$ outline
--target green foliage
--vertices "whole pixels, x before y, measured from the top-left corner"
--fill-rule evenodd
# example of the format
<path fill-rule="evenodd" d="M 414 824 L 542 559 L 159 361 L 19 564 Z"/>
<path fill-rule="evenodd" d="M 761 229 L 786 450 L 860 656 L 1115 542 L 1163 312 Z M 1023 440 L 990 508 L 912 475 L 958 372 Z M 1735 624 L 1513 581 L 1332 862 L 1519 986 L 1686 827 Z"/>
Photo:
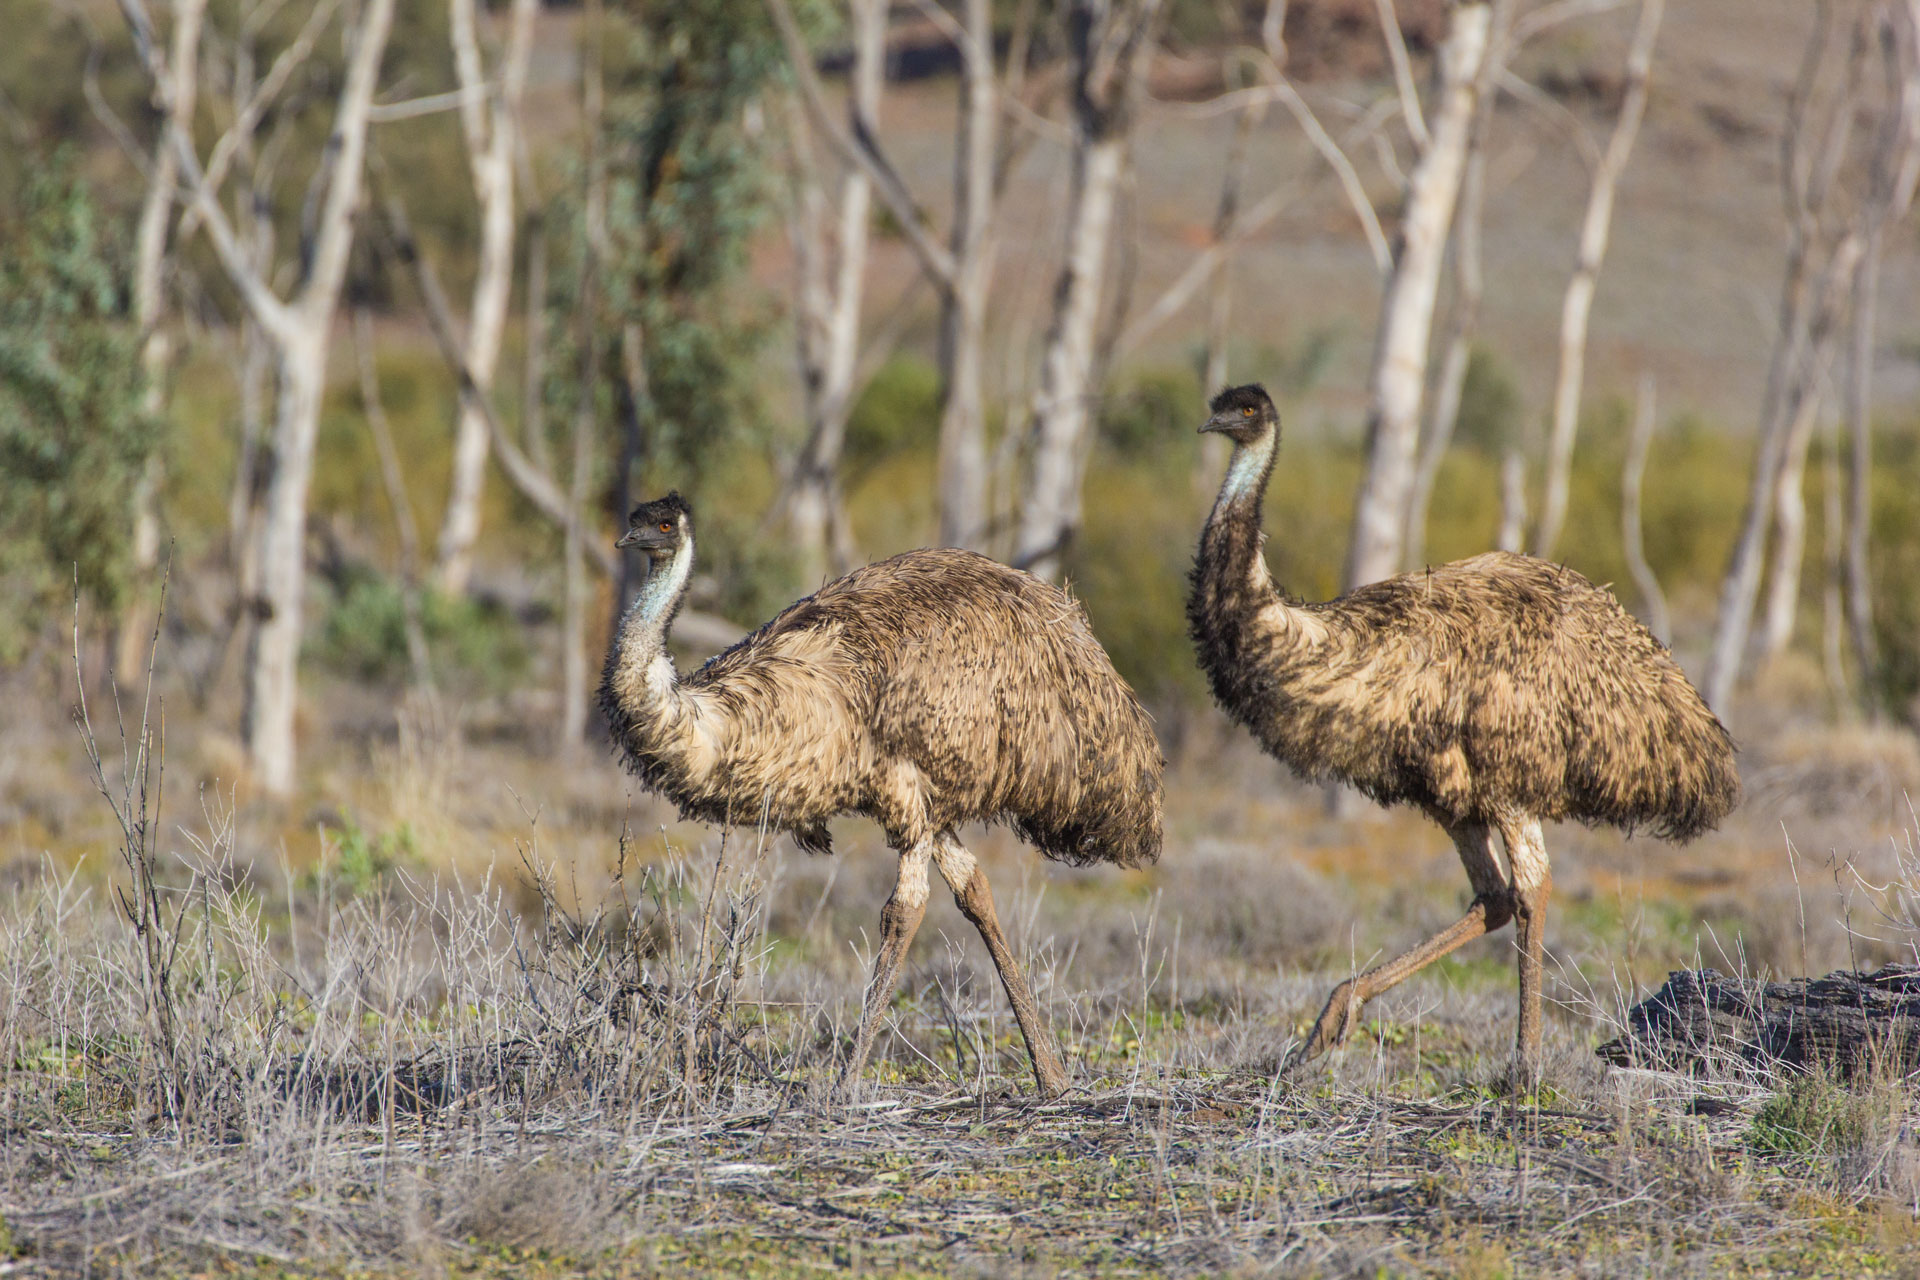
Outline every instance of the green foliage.
<path fill-rule="evenodd" d="M 1867 1135 L 1872 1117 L 1870 1100 L 1853 1093 L 1825 1072 L 1815 1072 L 1794 1077 L 1783 1091 L 1775 1094 L 1755 1113 L 1746 1138 L 1748 1148 L 1758 1154 L 1780 1156 L 1835 1152 L 1860 1145 Z"/>
<path fill-rule="evenodd" d="M 922 357 L 900 352 L 886 361 L 860 392 L 849 414 L 842 454 L 842 482 L 851 487 L 868 474 L 879 462 L 901 451 L 930 446 L 936 441 L 940 408 L 940 378 L 937 366 Z"/>
<path fill-rule="evenodd" d="M 598 262 L 587 235 L 582 165 L 547 215 L 554 232 L 553 267 L 545 310 L 550 372 L 541 396 L 545 431 L 565 435 L 587 395 L 592 421 L 608 426 L 593 481 L 610 519 L 625 521 L 619 498 L 681 489 L 699 513 L 703 565 L 722 590 L 701 604 L 746 617 L 792 598 L 792 557 L 761 534 L 760 517 L 774 497 L 773 430 L 760 399 L 760 353 L 768 329 L 746 271 L 748 246 L 769 208 L 771 166 L 758 127 L 760 100 L 782 57 L 765 9 L 753 0 L 694 0 L 674 5 L 630 1 L 609 6 L 602 42 L 607 106 L 600 139 L 608 176 L 606 257 Z M 597 346 L 595 385 L 582 387 L 583 333 Z M 627 378 L 627 334 L 639 337 L 640 389 Z M 555 440 L 554 456 L 566 459 L 569 447 Z M 582 325 L 582 302 L 591 300 L 590 322 Z M 618 474 L 631 451 L 633 474 Z"/>
<path fill-rule="evenodd" d="M 1084 486 L 1082 525 L 1066 556 L 1067 577 L 1118 669 L 1144 698 L 1163 706 L 1204 701 L 1205 686 L 1192 660 L 1183 614 L 1186 576 L 1204 509 L 1204 491 L 1192 482 L 1198 453 L 1198 408 L 1205 403 L 1196 376 L 1186 369 L 1146 371 L 1105 403 L 1097 424 L 1099 444 Z"/>
<path fill-rule="evenodd" d="M 65 157 L 58 157 L 28 181 L 18 215 L 0 228 L 0 659 L 15 658 L 38 623 L 70 601 L 75 586 L 99 608 L 113 609 L 126 591 L 133 491 L 158 440 L 155 426 L 142 411 L 137 333 L 127 313 L 123 253 L 99 219 L 95 202 Z"/>
<path fill-rule="evenodd" d="M 306 878 L 305 888 L 310 892 L 329 885 L 335 895 L 346 898 L 360 897 L 377 889 L 395 870 L 418 863 L 420 856 L 412 829 L 405 822 L 386 832 L 368 833 L 350 818 L 332 832 L 335 841 L 333 857 L 313 869 Z"/>
<path fill-rule="evenodd" d="M 527 669 L 528 655 L 524 630 L 508 610 L 494 599 L 462 595 L 451 597 L 426 589 L 420 600 L 422 626 L 436 679 L 467 691 L 498 694 L 515 685 Z M 360 680 L 397 684 L 409 674 L 401 589 L 389 579 L 366 573 L 352 575 L 324 614 L 310 644 L 313 657 L 328 668 Z"/>
<path fill-rule="evenodd" d="M 1872 676 L 1878 696 L 1898 716 L 1920 727 L 1920 492 L 1913 480 L 1920 472 L 1920 420 L 1897 431 L 1883 431 L 1876 443 L 1869 557 L 1874 629 L 1880 667 Z"/>
<path fill-rule="evenodd" d="M 1190 466 L 1197 452 L 1199 424 L 1206 398 L 1197 377 L 1188 370 L 1163 369 L 1143 372 L 1127 388 L 1106 399 L 1096 425 L 1100 442 L 1117 458 L 1130 462 L 1156 460 L 1161 466 Z"/>
<path fill-rule="evenodd" d="M 1518 389 L 1506 365 L 1492 349 L 1477 342 L 1471 348 L 1462 387 L 1454 437 L 1461 445 L 1497 459 L 1518 443 L 1521 407 Z"/>

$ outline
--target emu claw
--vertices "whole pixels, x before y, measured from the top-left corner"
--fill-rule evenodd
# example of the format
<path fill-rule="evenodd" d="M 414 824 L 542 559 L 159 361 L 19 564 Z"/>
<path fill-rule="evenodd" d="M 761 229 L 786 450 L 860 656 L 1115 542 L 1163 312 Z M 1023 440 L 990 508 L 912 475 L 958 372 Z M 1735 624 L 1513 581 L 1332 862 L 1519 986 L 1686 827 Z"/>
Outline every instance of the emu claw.
<path fill-rule="evenodd" d="M 1282 1065 L 1279 1072 L 1282 1077 L 1291 1076 L 1308 1063 L 1346 1042 L 1357 1020 L 1360 1004 L 1353 997 L 1353 980 L 1349 979 L 1339 984 L 1330 995 L 1313 1028 Z"/>

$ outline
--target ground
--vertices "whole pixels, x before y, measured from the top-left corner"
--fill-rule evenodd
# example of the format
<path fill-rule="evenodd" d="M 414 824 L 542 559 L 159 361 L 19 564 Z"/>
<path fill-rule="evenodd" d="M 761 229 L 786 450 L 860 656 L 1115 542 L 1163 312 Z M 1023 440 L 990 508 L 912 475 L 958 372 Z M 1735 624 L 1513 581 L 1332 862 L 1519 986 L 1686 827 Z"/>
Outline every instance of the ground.
<path fill-rule="evenodd" d="M 1220 726 L 1194 730 L 1170 774 L 1167 855 L 1146 872 L 1047 867 L 1002 831 L 973 834 L 1076 1086 L 1061 1100 L 1036 1101 L 1017 1031 L 977 940 L 943 900 L 935 903 L 854 1106 L 829 1096 L 855 1018 L 890 858 L 862 823 L 839 824 L 836 857 L 810 859 L 780 840 L 677 824 L 596 755 L 555 763 L 505 733 L 427 745 L 417 724 L 395 735 L 341 689 L 309 760 L 313 782 L 291 810 L 199 782 L 193 712 L 174 713 L 155 902 L 170 961 L 167 1040 L 118 890 L 130 883 L 106 804 L 86 795 L 77 735 L 46 725 L 6 729 L 8 898 L 0 905 L 0 1050 L 7 1101 L 0 1139 L 0 1274 L 800 1276 L 828 1270 L 937 1275 L 1901 1275 L 1920 1269 L 1920 1149 L 1899 1081 L 1841 1083 L 1743 1067 L 1692 1077 L 1603 1066 L 1591 1050 L 1675 966 L 1796 974 L 1913 955 L 1914 824 L 1901 794 L 1920 782 L 1910 735 L 1826 728 L 1777 706 L 1740 721 L 1749 800 L 1724 829 L 1685 849 L 1571 827 L 1551 832 L 1558 889 L 1549 923 L 1548 1065 L 1540 1091 L 1516 1097 L 1504 1086 L 1515 998 L 1509 934 L 1478 942 L 1375 1003 L 1354 1041 L 1294 1082 L 1275 1079 L 1277 1061 L 1339 976 L 1451 919 L 1467 889 L 1443 836 L 1408 811 L 1340 815 Z"/>

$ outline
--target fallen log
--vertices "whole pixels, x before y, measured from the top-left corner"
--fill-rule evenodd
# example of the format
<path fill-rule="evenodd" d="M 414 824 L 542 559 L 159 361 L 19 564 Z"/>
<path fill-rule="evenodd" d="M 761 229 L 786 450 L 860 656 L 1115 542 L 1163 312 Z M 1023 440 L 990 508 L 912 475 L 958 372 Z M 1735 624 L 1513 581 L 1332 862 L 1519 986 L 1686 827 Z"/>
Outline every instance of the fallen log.
<path fill-rule="evenodd" d="M 1725 975 L 1714 969 L 1672 972 L 1659 990 L 1628 1012 L 1626 1033 L 1598 1047 L 1596 1053 L 1611 1064 L 1692 1072 L 1714 1063 L 1742 1062 L 1760 1067 L 1825 1068 L 1847 1076 L 1872 1068 L 1908 1073 L 1920 1069 L 1920 966 L 1892 964 L 1871 973 L 1835 972 L 1821 978 L 1769 982 Z"/>

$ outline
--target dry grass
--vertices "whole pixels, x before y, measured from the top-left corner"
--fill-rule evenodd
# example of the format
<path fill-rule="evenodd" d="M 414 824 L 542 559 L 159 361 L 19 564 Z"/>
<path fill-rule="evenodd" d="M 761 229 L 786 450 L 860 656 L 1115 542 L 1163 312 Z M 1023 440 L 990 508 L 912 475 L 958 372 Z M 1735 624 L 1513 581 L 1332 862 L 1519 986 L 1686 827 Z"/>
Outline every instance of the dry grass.
<path fill-rule="evenodd" d="M 1375 1004 L 1354 1043 L 1302 1083 L 1276 1085 L 1271 1068 L 1337 975 L 1449 918 L 1465 890 L 1440 837 L 1405 814 L 1325 819 L 1317 801 L 1234 747 L 1196 743 L 1175 777 L 1166 864 L 1147 874 L 1046 868 L 1002 837 L 981 836 L 1007 924 L 1065 1049 L 1076 1089 L 1040 1104 L 992 971 L 956 915 L 936 904 L 855 1109 L 833 1109 L 827 1092 L 852 1030 L 889 863 L 856 823 L 836 859 L 807 859 L 777 841 L 658 825 L 598 763 L 542 766 L 509 742 L 455 746 L 407 730 L 315 761 L 316 790 L 297 822 L 245 805 L 171 781 L 162 822 L 142 825 L 137 768 L 102 766 L 128 827 L 40 796 L 88 857 L 14 862 L 0 909 L 0 1274 L 801 1275 L 825 1268 L 936 1275 L 1907 1274 L 1920 1260 L 1920 1147 L 1904 1082 L 1795 1080 L 1731 1064 L 1700 1079 L 1604 1068 L 1590 1051 L 1669 967 L 1700 962 L 1790 971 L 1913 954 L 1916 825 L 1794 811 L 1801 843 L 1864 850 L 1848 860 L 1787 850 L 1765 789 L 1727 831 L 1686 852 L 1579 831 L 1560 832 L 1546 1086 L 1529 1098 L 1502 1090 L 1514 999 L 1508 938 L 1482 941 Z M 1900 778 L 1906 744 L 1807 747 L 1785 739 L 1753 768 Z M 62 748 L 48 730 L 14 727 L 10 771 L 44 785 Z M 147 916 L 121 905 L 150 850 L 155 888 Z M 18 788 L 7 792 L 13 852 L 32 839 Z M 169 943 L 156 973 L 136 924 Z M 103 868 L 131 831 L 134 860 Z"/>

